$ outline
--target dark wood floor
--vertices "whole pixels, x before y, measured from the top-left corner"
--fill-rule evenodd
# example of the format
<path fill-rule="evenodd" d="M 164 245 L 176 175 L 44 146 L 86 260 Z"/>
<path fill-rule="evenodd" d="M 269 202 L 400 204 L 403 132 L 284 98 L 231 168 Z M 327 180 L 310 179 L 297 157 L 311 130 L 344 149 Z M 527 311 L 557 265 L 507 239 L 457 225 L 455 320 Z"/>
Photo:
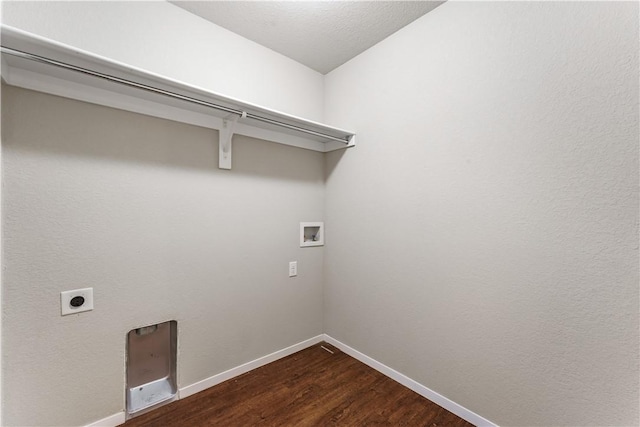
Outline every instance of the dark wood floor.
<path fill-rule="evenodd" d="M 328 344 L 322 343 L 311 347 L 191 396 L 164 406 L 128 421 L 124 427 L 217 426 L 326 426 L 330 425 L 353 426 L 473 426 L 467 422 Z M 333 354 L 323 349 L 321 345 L 331 350 Z"/>

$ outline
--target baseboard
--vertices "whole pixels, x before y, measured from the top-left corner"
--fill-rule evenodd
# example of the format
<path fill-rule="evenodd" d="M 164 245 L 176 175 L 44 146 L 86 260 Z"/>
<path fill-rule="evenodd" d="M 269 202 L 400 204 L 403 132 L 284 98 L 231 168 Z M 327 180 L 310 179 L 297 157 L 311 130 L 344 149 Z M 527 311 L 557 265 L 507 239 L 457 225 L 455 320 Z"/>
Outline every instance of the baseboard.
<path fill-rule="evenodd" d="M 387 366 L 337 340 L 326 334 L 322 334 L 246 363 L 190 385 L 179 389 L 178 398 L 181 399 L 202 391 L 240 375 L 309 347 L 320 342 L 325 341 L 351 356 L 444 408 L 478 427 L 498 427 L 497 425 L 470 410 Z M 125 423 L 125 412 L 120 412 L 90 424 L 85 427 L 114 427 Z"/>
<path fill-rule="evenodd" d="M 115 427 L 124 423 L 126 420 L 124 411 L 112 415 L 87 425 L 86 427 Z"/>
<path fill-rule="evenodd" d="M 179 389 L 179 398 L 181 399 L 207 389 L 218 384 L 262 366 L 287 356 L 311 346 L 320 342 L 324 339 L 324 335 L 319 335 L 291 346 L 254 360 L 203 380 L 193 384 Z"/>
<path fill-rule="evenodd" d="M 337 340 L 328 335 L 324 334 L 323 339 L 328 343 L 334 346 L 342 351 L 408 388 L 412 390 L 431 401 L 478 427 L 498 427 L 497 425 L 468 409 L 404 375 Z"/>

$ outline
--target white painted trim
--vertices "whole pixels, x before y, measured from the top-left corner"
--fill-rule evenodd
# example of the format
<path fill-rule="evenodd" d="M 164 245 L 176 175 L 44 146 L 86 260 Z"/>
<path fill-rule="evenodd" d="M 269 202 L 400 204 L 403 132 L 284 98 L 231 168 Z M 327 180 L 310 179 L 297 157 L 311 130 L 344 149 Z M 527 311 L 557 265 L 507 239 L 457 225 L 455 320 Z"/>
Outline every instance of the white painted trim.
<path fill-rule="evenodd" d="M 7 67 L 4 77 L 5 81 L 10 85 L 63 97 L 146 115 L 185 123 L 217 130 L 222 129 L 224 119 L 202 113 L 145 99 L 90 86 L 27 70 Z M 235 133 L 250 137 L 311 150 L 325 152 L 327 148 L 324 143 L 302 137 L 260 128 L 241 123 L 238 123 Z"/>
<path fill-rule="evenodd" d="M 215 110 L 155 94 L 116 83 L 113 79 L 131 82 L 188 98 L 193 98 L 242 113 L 242 120 L 248 116 L 249 122 L 238 128 L 237 133 L 273 142 L 324 152 L 354 146 L 353 132 L 348 131 L 239 100 L 144 70 L 98 55 L 8 26 L 0 24 L 4 47 L 58 62 L 59 67 L 4 52 L 1 73 L 8 84 L 93 103 L 217 129 L 221 129 L 221 119 L 228 116 L 228 112 Z M 60 66 L 65 63 L 114 78 L 108 82 L 96 76 L 91 76 Z M 349 139 L 348 145 L 340 142 L 325 147 L 326 142 L 335 142 L 330 138 Z M 295 128 L 320 133 L 316 135 L 297 132 Z M 217 117 L 213 124 L 206 119 L 210 117 Z M 284 123 L 284 127 L 275 125 Z"/>
<path fill-rule="evenodd" d="M 350 148 L 355 147 L 356 143 L 356 135 L 353 135 L 349 140 L 349 142 L 346 147 L 342 144 L 338 142 L 334 141 L 331 141 L 324 143 L 323 149 L 324 148 L 323 152 L 329 152 L 333 151 L 342 150 L 346 148 Z"/>
<path fill-rule="evenodd" d="M 222 119 L 193 111 L 190 111 L 121 93 L 116 93 L 100 88 L 66 80 L 28 70 L 13 68 L 9 68 L 10 73 L 5 80 L 10 85 L 72 99 L 90 103 L 142 114 L 186 123 L 218 130 L 222 125 Z"/>
<path fill-rule="evenodd" d="M 499 427 L 495 424 L 470 410 L 423 385 L 414 380 L 362 353 L 337 340 L 324 333 L 324 341 L 334 346 L 349 355 L 417 393 L 478 427 Z"/>
<path fill-rule="evenodd" d="M 99 420 L 87 425 L 86 427 L 115 427 L 125 423 L 126 419 L 124 411 L 117 413 Z"/>
<path fill-rule="evenodd" d="M 325 335 L 319 335 L 268 355 L 259 358 L 223 372 L 188 386 L 179 389 L 179 399 L 187 397 L 250 371 L 309 347 L 320 342 L 324 339 Z"/>
<path fill-rule="evenodd" d="M 190 385 L 180 388 L 177 399 L 182 399 L 238 376 L 307 348 L 323 341 L 328 343 L 390 378 L 478 427 L 498 427 L 497 425 L 470 410 L 370 357 L 337 340 L 326 334 L 322 334 L 246 363 Z M 126 419 L 124 411 L 89 424 L 85 427 L 114 427 L 124 423 Z"/>

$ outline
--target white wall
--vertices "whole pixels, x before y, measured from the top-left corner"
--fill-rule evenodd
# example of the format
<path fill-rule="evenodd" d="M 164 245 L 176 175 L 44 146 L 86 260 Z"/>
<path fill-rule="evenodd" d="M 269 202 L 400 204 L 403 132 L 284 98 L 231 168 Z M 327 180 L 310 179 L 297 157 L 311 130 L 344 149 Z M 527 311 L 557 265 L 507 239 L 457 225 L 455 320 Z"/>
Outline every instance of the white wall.
<path fill-rule="evenodd" d="M 4 23 L 243 100 L 359 131 L 357 149 L 328 155 L 324 188 L 321 154 L 247 139 L 234 140 L 234 170 L 218 171 L 214 131 L 3 87 L 3 390 L 5 424 L 82 424 L 123 409 L 124 336 L 129 329 L 151 322 L 177 319 L 182 350 L 178 378 L 181 387 L 321 332 L 324 278 L 324 331 L 500 425 L 638 425 L 638 5 L 633 3 L 447 3 L 327 76 L 324 105 L 321 75 L 164 2 L 24 3 L 4 1 Z M 97 310 L 77 317 L 59 317 L 60 290 L 94 285 Z M 324 210 L 328 234 L 325 249 L 300 250 L 295 243 L 299 219 L 321 219 Z M 301 265 L 298 279 L 286 278 L 287 262 L 295 258 Z"/>
<path fill-rule="evenodd" d="M 500 425 L 607 425 L 639 425 L 638 364 L 638 3 L 574 3 L 448 2 L 326 76 L 325 120 L 358 131 L 358 148 L 329 154 L 327 167 L 326 210 L 327 241 L 325 263 L 325 332 Z"/>
<path fill-rule="evenodd" d="M 301 251 L 297 245 L 299 220 L 323 220 L 323 156 L 319 153 L 234 137 L 234 171 L 219 171 L 216 132 L 5 87 L 3 95 L 3 148 L 10 154 L 3 158 L 3 242 L 7 242 L 3 260 L 3 425 L 81 425 L 123 410 L 125 332 L 145 324 L 176 319 L 179 325 L 179 387 L 187 385 L 321 333 L 322 248 Z M 323 75 L 165 2 L 2 2 L 2 23 L 229 96 L 313 120 L 322 120 Z M 93 285 L 97 307 L 92 313 L 62 318 L 59 314 L 59 291 Z M 299 277 L 290 280 L 286 274 L 289 260 L 299 260 Z"/>
<path fill-rule="evenodd" d="M 234 140 L 234 168 L 230 171 L 219 170 L 216 131 L 93 105 L 11 87 L 3 87 L 3 169 L 3 388 L 5 425 L 82 425 L 124 410 L 124 366 L 125 334 L 133 328 L 173 319 L 178 320 L 178 383 L 183 387 L 322 333 L 323 248 L 299 248 L 299 221 L 323 220 L 324 190 L 322 153 L 240 137 Z M 78 315 L 60 317 L 59 291 L 93 286 L 96 310 Z M 298 277 L 288 278 L 288 261 L 298 260 Z"/>
<path fill-rule="evenodd" d="M 2 388 L 3 380 L 2 368 L 3 348 L 3 338 L 2 340 L 3 328 L 2 317 L 0 314 L 0 425 L 4 425 L 3 420 L 2 406 L 3 398 Z M 3 236 L 2 227 L 2 204 L 0 200 L 0 311 L 2 310 L 3 304 L 3 300 L 2 296 L 3 292 L 3 263 L 2 259 L 3 247 L 2 234 Z M 0 185 L 1 187 L 2 165 L 2 120 L 0 119 Z M 4 85 L 0 84 L 0 100 L 1 102 L 3 89 Z M 2 117 L 2 104 L 0 101 L 0 118 Z"/>
<path fill-rule="evenodd" d="M 231 97 L 312 120 L 322 121 L 323 78 L 321 74 L 286 57 L 205 20 L 165 1 L 86 1 L 76 2 L 36 1 L 2 1 L 2 23 L 147 70 Z"/>

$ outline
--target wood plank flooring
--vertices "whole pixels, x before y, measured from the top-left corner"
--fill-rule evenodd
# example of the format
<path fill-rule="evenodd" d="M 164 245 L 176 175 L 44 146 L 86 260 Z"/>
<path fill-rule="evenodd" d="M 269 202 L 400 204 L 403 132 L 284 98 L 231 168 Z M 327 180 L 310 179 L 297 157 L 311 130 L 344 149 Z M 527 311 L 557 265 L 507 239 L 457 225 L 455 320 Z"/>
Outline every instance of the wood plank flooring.
<path fill-rule="evenodd" d="M 326 343 L 321 343 L 232 379 L 199 393 L 164 406 L 126 422 L 124 427 L 219 426 L 385 426 L 441 426 L 466 427 L 472 425 L 355 359 Z M 330 349 L 334 354 L 324 350 L 321 346 Z"/>

